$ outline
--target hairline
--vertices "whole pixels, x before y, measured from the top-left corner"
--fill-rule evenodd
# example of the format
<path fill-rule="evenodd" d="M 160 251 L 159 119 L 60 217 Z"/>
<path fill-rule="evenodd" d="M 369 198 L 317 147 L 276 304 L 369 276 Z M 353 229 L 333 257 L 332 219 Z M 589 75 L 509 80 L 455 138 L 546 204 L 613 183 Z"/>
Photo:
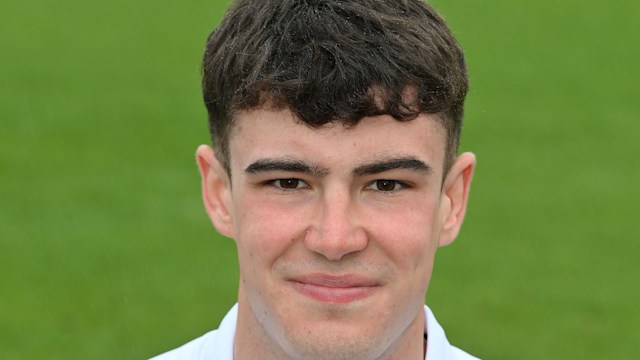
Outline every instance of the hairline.
<path fill-rule="evenodd" d="M 232 176 L 230 163 L 231 163 L 230 143 L 238 128 L 238 116 L 244 113 L 259 111 L 264 111 L 285 110 L 290 112 L 296 122 L 304 125 L 313 130 L 318 130 L 328 125 L 341 125 L 347 130 L 356 126 L 365 118 L 358 119 L 355 123 L 350 124 L 346 121 L 341 119 L 332 119 L 319 126 L 314 126 L 301 119 L 294 114 L 290 107 L 275 107 L 267 105 L 256 107 L 257 108 L 233 109 L 228 113 L 229 120 L 225 135 L 226 143 L 218 144 L 213 144 L 215 156 L 221 164 L 230 180 Z M 450 133 L 449 129 L 444 122 L 448 120 L 443 112 L 435 113 L 422 112 L 416 117 L 412 119 L 402 120 L 394 118 L 396 122 L 406 122 L 415 121 L 422 115 L 428 115 L 441 126 L 444 131 L 444 149 L 442 171 L 442 180 L 443 182 L 454 162 L 458 152 L 459 142 L 459 134 L 455 140 L 455 144 L 451 144 L 451 138 L 456 135 Z M 391 114 L 381 114 L 377 116 L 387 115 Z"/>

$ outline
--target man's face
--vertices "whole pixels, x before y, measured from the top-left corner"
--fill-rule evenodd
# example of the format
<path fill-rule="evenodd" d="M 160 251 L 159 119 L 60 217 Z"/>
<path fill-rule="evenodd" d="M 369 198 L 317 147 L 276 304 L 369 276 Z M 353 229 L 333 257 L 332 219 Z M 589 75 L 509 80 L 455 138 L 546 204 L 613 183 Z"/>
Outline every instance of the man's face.
<path fill-rule="evenodd" d="M 319 129 L 313 129 L 295 120 L 289 111 L 258 111 L 240 113 L 230 141 L 231 186 L 221 194 L 224 216 L 212 220 L 220 232 L 236 240 L 241 276 L 239 296 L 240 312 L 238 327 L 248 326 L 267 341 L 273 353 L 293 357 L 342 359 L 377 358 L 405 343 L 407 333 L 423 332 L 423 301 L 431 276 L 434 257 L 443 229 L 450 222 L 451 202 L 443 188 L 443 166 L 446 130 L 429 114 L 408 122 L 400 122 L 386 115 L 362 119 L 354 128 L 346 129 L 340 124 L 331 124 Z"/>

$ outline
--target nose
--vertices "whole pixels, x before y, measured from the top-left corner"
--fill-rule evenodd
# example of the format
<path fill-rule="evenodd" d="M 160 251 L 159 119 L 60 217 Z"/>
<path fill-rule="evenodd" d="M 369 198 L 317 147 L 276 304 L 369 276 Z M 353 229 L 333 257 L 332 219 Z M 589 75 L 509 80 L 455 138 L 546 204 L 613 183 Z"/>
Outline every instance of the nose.
<path fill-rule="evenodd" d="M 359 219 L 357 206 L 347 193 L 337 194 L 326 194 L 319 207 L 315 220 L 307 230 L 304 243 L 308 249 L 319 254 L 332 261 L 337 261 L 342 259 L 345 255 L 363 250 L 367 247 L 368 241 L 367 234 L 362 225 Z"/>

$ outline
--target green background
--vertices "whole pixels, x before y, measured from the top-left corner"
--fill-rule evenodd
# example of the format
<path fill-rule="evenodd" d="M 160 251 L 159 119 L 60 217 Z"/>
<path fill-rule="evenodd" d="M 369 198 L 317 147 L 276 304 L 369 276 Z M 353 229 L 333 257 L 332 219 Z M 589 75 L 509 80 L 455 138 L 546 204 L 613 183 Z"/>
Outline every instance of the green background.
<path fill-rule="evenodd" d="M 213 329 L 235 300 L 238 275 L 233 242 L 215 235 L 201 204 L 194 154 L 197 144 L 209 142 L 199 87 L 200 60 L 205 38 L 221 17 L 227 1 L 157 1 L 1 0 L 0 14 L 0 359 L 143 359 L 174 347 Z M 479 159 L 467 221 L 457 242 L 439 252 L 428 300 L 455 345 L 485 359 L 638 359 L 640 277 L 638 232 L 638 149 L 640 81 L 638 25 L 640 2 L 616 0 L 607 2 L 581 1 L 434 1 L 466 49 L 471 79 L 462 149 L 474 151 Z"/>

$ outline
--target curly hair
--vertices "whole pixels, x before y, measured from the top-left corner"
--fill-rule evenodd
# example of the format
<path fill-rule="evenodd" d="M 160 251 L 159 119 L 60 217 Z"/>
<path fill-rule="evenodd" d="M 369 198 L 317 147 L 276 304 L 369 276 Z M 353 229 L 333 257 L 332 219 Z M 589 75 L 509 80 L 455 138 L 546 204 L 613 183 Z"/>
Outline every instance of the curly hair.
<path fill-rule="evenodd" d="M 208 112 L 209 128 L 218 158 L 229 174 L 229 138 L 234 125 L 234 117 L 238 112 L 266 107 L 275 110 L 287 108 L 301 121 L 312 127 L 318 127 L 330 122 L 340 122 L 347 126 L 354 126 L 363 117 L 387 114 L 400 121 L 410 121 L 422 113 L 435 114 L 446 130 L 445 171 L 450 167 L 457 151 L 462 121 L 464 100 L 468 89 L 467 73 L 462 49 L 443 20 L 432 7 L 419 0 L 238 0 L 230 6 L 221 24 L 208 36 L 203 62 L 203 96 Z"/>

